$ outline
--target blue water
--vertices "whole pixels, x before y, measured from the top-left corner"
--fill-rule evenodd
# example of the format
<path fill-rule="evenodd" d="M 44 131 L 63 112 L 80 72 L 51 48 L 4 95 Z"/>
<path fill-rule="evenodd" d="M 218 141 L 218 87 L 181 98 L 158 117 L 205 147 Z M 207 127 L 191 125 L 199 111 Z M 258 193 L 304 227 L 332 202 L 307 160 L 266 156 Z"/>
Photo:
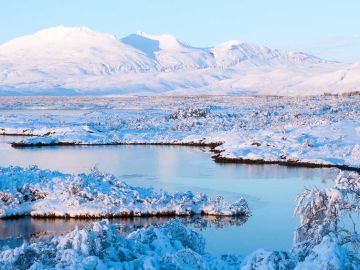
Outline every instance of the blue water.
<path fill-rule="evenodd" d="M 26 148 L 16 149 L 11 147 L 8 142 L 20 139 L 19 137 L 8 137 L 0 136 L 0 166 L 17 165 L 22 166 L 37 165 L 41 168 L 73 173 L 89 171 L 91 167 L 97 166 L 100 170 L 114 174 L 133 185 L 151 187 L 168 191 L 182 191 L 187 190 L 203 192 L 212 196 L 221 195 L 231 201 L 241 196 L 247 199 L 253 215 L 243 224 L 240 220 L 225 219 L 224 223 L 228 225 L 221 228 L 214 226 L 201 228 L 201 232 L 206 237 L 208 251 L 215 253 L 234 253 L 247 254 L 259 248 L 264 248 L 268 250 L 287 250 L 291 247 L 293 240 L 293 233 L 299 222 L 293 214 L 296 196 L 305 188 L 315 187 L 322 188 L 333 186 L 334 169 L 292 168 L 276 165 L 217 164 L 211 158 L 207 148 L 176 146 L 80 146 Z M 18 236 L 29 236 L 43 231 L 57 233 L 61 233 L 71 230 L 77 225 L 81 226 L 88 221 L 80 220 L 51 220 L 26 218 L 14 220 L 0 220 L 0 240 Z M 129 230 L 141 227 L 143 223 L 149 224 L 165 222 L 167 219 L 142 219 L 115 220 L 130 226 Z M 192 220 L 187 222 L 192 225 Z"/>

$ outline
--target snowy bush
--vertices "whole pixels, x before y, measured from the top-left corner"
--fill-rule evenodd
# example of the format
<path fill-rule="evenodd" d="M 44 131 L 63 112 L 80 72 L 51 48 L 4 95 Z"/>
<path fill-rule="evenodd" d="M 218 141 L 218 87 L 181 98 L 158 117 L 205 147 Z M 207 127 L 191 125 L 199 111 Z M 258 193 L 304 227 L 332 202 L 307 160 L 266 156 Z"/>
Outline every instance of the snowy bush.
<path fill-rule="evenodd" d="M 306 190 L 298 196 L 295 212 L 300 218 L 301 226 L 296 230 L 295 241 L 295 245 L 293 251 L 298 257 L 300 261 L 321 260 L 325 260 L 322 258 L 318 259 L 320 252 L 330 253 L 334 264 L 340 267 L 335 269 L 348 269 L 352 265 L 356 265 L 360 266 L 359 250 L 360 242 L 360 236 L 357 230 L 353 216 L 359 217 L 360 211 L 360 175 L 356 173 L 342 172 L 337 177 L 335 187 L 322 190 L 314 189 L 310 190 Z M 330 265 L 332 263 L 323 261 L 320 265 Z M 322 269 L 332 269 L 329 267 L 325 267 Z"/>
<path fill-rule="evenodd" d="M 106 220 L 99 222 L 92 223 L 81 229 L 77 229 L 63 236 L 54 237 L 51 241 L 26 244 L 18 248 L 6 250 L 0 253 L 0 270 L 18 269 L 114 269 L 218 269 L 219 265 L 223 269 L 238 268 L 241 262 L 240 258 L 229 260 L 229 257 L 215 257 L 205 252 L 205 239 L 196 232 L 187 228 L 177 220 L 171 221 L 159 228 L 151 227 L 137 231 L 125 237 L 119 233 L 119 224 L 109 224 Z"/>
<path fill-rule="evenodd" d="M 335 187 L 323 190 L 314 189 L 305 191 L 299 195 L 296 213 L 300 218 L 301 224 L 296 233 L 296 237 L 293 249 L 289 251 L 267 251 L 260 249 L 245 257 L 236 254 L 215 256 L 207 252 L 204 238 L 197 232 L 186 226 L 190 221 L 185 219 L 185 224 L 176 219 L 156 226 L 151 225 L 127 234 L 124 224 L 111 224 L 107 221 L 93 222 L 81 229 L 78 228 L 62 236 L 49 237 L 45 239 L 41 237 L 23 245 L 12 249 L 8 248 L 0 252 L 0 269 L 124 269 L 241 269 L 245 270 L 256 269 L 277 269 L 281 270 L 296 269 L 317 269 L 321 270 L 348 269 L 360 269 L 358 246 L 360 238 L 357 233 L 355 224 L 343 223 L 343 219 L 359 213 L 359 190 L 360 176 L 356 173 L 343 172 L 337 177 Z M 28 176 L 35 176 L 45 179 L 49 176 L 50 171 L 41 171 L 34 167 L 27 171 Z M 15 178 L 20 175 L 19 168 L 1 169 L 7 175 Z M 108 177 L 97 171 L 93 171 L 88 176 L 104 178 Z M 198 226 L 206 225 L 204 220 L 198 220 Z M 215 205 L 222 204 L 222 199 L 218 198 Z M 57 177 L 63 181 L 62 174 L 57 173 Z M 6 188 L 11 191 L 11 184 Z M 78 189 L 75 193 L 82 193 Z M 115 181 L 114 177 L 109 178 Z"/>
<path fill-rule="evenodd" d="M 176 119 L 199 118 L 206 118 L 210 112 L 210 109 L 206 108 L 186 108 L 182 109 L 179 109 L 171 114 L 172 115 L 168 116 L 168 119 Z"/>
<path fill-rule="evenodd" d="M 295 165 L 360 167 L 359 151 L 360 131 L 359 133 L 360 105 L 359 96 L 285 97 L 234 96 L 216 96 L 214 97 L 189 97 L 185 99 L 166 97 L 139 97 L 135 99 L 124 97 L 107 99 L 101 98 L 76 98 L 69 100 L 62 98 L 39 99 L 38 104 L 47 108 L 60 108 L 60 104 L 67 108 L 91 108 L 91 112 L 78 110 L 68 114 L 52 112 L 21 114 L 10 114 L 0 113 L 0 134 L 34 135 L 23 140 L 18 146 L 69 144 L 200 144 L 212 145 L 222 143 L 220 157 L 224 160 L 277 162 Z M 26 108 L 32 105 L 26 100 L 13 100 L 9 99 L 3 107 L 10 108 Z M 259 146 L 253 148 L 252 142 L 261 142 Z M 102 110 L 109 107 L 113 110 Z M 32 101 L 36 103 L 36 97 Z"/>
<path fill-rule="evenodd" d="M 0 217 L 31 215 L 31 216 L 72 217 L 99 217 L 134 216 L 151 216 L 160 215 L 167 216 L 204 214 L 202 215 L 229 216 L 248 216 L 250 212 L 246 201 L 242 198 L 232 204 L 219 197 L 212 199 L 203 194 L 189 192 L 177 192 L 172 194 L 165 192 L 156 192 L 150 188 L 133 187 L 128 185 L 112 175 L 100 173 L 96 168 L 89 173 L 75 175 L 40 169 L 34 166 L 26 169 L 18 167 L 0 168 Z"/>

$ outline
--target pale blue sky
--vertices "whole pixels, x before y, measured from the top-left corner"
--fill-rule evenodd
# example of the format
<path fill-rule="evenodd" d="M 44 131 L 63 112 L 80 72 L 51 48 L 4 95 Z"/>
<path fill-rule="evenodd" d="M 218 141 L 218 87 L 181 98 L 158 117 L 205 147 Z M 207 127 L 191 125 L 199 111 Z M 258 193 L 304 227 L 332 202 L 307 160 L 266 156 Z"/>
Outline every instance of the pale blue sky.
<path fill-rule="evenodd" d="M 168 33 L 175 35 L 179 39 L 195 46 L 204 47 L 214 45 L 232 39 L 237 39 L 282 48 L 306 51 L 327 58 L 349 61 L 360 61 L 360 0 L 304 0 L 300 1 L 282 0 L 225 0 L 221 1 L 209 0 L 133 0 L 129 1 L 113 0 L 64 0 L 60 1 L 40 0 L 0 0 L 0 44 L 19 35 L 29 34 L 41 29 L 58 25 L 73 26 L 87 26 L 96 30 L 111 33 L 121 37 L 139 30 L 155 34 Z"/>

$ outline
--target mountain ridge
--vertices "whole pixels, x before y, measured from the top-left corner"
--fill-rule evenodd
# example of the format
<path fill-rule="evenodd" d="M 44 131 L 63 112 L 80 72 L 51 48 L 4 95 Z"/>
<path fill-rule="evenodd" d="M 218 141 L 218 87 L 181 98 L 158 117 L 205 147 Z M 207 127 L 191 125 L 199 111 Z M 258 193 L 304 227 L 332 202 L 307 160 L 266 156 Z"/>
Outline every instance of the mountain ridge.
<path fill-rule="evenodd" d="M 181 92 L 203 92 L 229 92 L 235 90 L 253 91 L 257 93 L 265 93 L 280 92 L 286 94 L 294 94 L 293 91 L 300 91 L 307 82 L 314 81 L 314 90 L 308 90 L 309 93 L 319 92 L 321 88 L 326 90 L 330 87 L 336 90 L 337 85 L 345 85 L 348 90 L 358 86 L 360 82 L 353 78 L 344 80 L 349 72 L 357 74 L 357 65 L 347 65 L 325 60 L 303 52 L 291 52 L 268 48 L 264 46 L 237 40 L 232 40 L 207 48 L 198 48 L 181 41 L 169 34 L 157 35 L 148 34 L 140 31 L 121 38 L 105 33 L 98 32 L 87 27 L 71 27 L 59 26 L 38 31 L 33 34 L 16 38 L 0 45 L 0 95 L 2 94 L 1 89 L 16 89 L 21 92 L 21 89 L 59 89 L 78 89 L 79 93 L 88 93 L 96 91 L 103 92 L 108 88 L 110 93 L 127 93 L 146 92 L 150 93 Z M 343 70 L 346 74 L 341 76 L 339 82 L 326 82 L 325 77 L 330 74 L 338 74 Z M 346 86 L 349 80 L 351 87 Z M 263 81 L 269 81 L 266 86 Z"/>

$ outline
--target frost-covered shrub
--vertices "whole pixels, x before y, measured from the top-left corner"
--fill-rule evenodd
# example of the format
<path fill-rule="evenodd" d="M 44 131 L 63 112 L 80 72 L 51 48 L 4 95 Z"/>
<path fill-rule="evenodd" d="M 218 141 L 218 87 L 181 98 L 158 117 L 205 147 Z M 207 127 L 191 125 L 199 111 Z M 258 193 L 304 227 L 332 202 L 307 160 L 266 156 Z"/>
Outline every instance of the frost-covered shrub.
<path fill-rule="evenodd" d="M 101 173 L 98 169 L 93 169 L 90 173 L 76 174 L 68 174 L 47 170 L 41 170 L 36 167 L 26 168 L 14 167 L 0 168 L 0 186 L 2 190 L 0 194 L 0 218 L 4 217 L 29 215 L 33 216 L 79 217 L 153 216 L 157 215 L 168 216 L 182 215 L 186 216 L 199 214 L 221 216 L 248 216 L 250 212 L 246 201 L 242 198 L 232 204 L 219 197 L 212 199 L 203 194 L 190 192 L 177 192 L 172 194 L 163 191 L 157 192 L 149 188 L 136 187 L 130 186 L 113 175 Z"/>
<path fill-rule="evenodd" d="M 295 212 L 300 218 L 301 225 L 296 231 L 293 251 L 300 261 L 319 260 L 324 261 L 324 256 L 320 253 L 323 249 L 326 256 L 326 252 L 335 255 L 333 266 L 329 263 L 321 262 L 324 268 L 320 269 L 332 269 L 331 266 L 335 269 L 349 269 L 347 268 L 337 268 L 337 266 L 345 267 L 351 265 L 356 265 L 360 266 L 359 251 L 360 237 L 356 227 L 356 221 L 353 220 L 353 215 L 359 216 L 360 212 L 360 175 L 356 173 L 342 172 L 337 177 L 335 187 L 322 190 L 314 189 L 310 190 L 306 190 L 298 196 Z"/>
<path fill-rule="evenodd" d="M 360 96 L 360 91 L 354 91 L 350 92 L 346 92 L 341 95 L 345 97 L 350 96 Z"/>
<path fill-rule="evenodd" d="M 174 119 L 172 120 L 178 119 L 197 118 L 205 118 L 209 115 L 210 111 L 210 109 L 208 108 L 192 108 L 188 107 L 190 108 L 179 109 L 168 116 L 168 119 Z"/>
<path fill-rule="evenodd" d="M 282 251 L 267 251 L 260 249 L 244 257 L 240 255 L 229 255 L 215 256 L 206 252 L 204 237 L 184 225 L 189 223 L 193 224 L 193 218 L 185 219 L 185 224 L 177 220 L 154 226 L 145 226 L 141 229 L 130 233 L 126 233 L 125 225 L 110 224 L 106 221 L 96 222 L 62 236 L 44 238 L 40 237 L 33 243 L 0 252 L 0 269 L 60 269 L 64 268 L 73 269 L 228 269 L 317 269 L 321 270 L 346 269 L 360 269 L 359 250 L 360 237 L 357 233 L 355 224 L 342 223 L 344 219 L 359 212 L 359 174 L 346 172 L 341 174 L 336 178 L 336 187 L 323 190 L 314 189 L 305 191 L 299 195 L 296 211 L 300 218 L 301 224 L 297 231 L 295 243 L 293 249 L 288 252 Z M 94 169 L 89 175 L 92 179 L 109 177 L 107 181 L 111 181 L 115 184 L 117 179 L 106 175 Z M 213 201 L 214 205 L 210 206 L 211 211 L 218 211 L 218 206 L 222 210 L 223 199 L 219 197 Z M 33 171 L 28 173 L 38 175 L 44 178 L 48 174 L 33 167 Z M 200 227 L 207 224 L 205 220 L 198 220 L 194 226 Z M 176 199 L 185 202 L 187 194 L 180 194 Z M 168 202 L 168 196 L 161 195 L 161 202 Z M 74 183 L 80 183 L 84 180 L 78 177 Z M 12 168 L 7 174 L 16 175 Z"/>
<path fill-rule="evenodd" d="M 358 124 L 360 117 L 360 104 L 358 96 L 348 97 L 303 97 L 216 96 L 212 97 L 196 97 L 185 98 L 157 97 L 119 98 L 109 99 L 107 105 L 104 100 L 94 98 L 86 99 L 68 100 L 68 104 L 64 104 L 66 108 L 74 107 L 93 108 L 90 113 L 81 111 L 64 115 L 51 112 L 40 114 L 0 114 L 0 134 L 36 135 L 23 140 L 19 145 L 88 144 L 129 144 L 133 143 L 150 144 L 214 144 L 220 142 L 224 143 L 221 157 L 242 160 L 261 160 L 273 162 L 292 162 L 300 164 L 325 165 L 333 165 L 359 167 L 359 150 L 357 146 Z M 40 102 L 41 106 L 56 107 L 65 102 L 54 99 Z M 22 105 L 13 99 L 13 107 L 30 106 L 27 101 L 22 101 Z M 254 140 L 262 143 L 261 147 L 248 147 Z M 308 134 L 309 139 L 299 140 L 301 134 Z M 114 108 L 114 110 L 101 110 L 107 108 Z"/>
<path fill-rule="evenodd" d="M 34 243 L 30 245 L 26 245 L 13 249 L 6 250 L 0 253 L 0 270 L 17 269 L 77 269 L 81 270 L 90 269 L 198 269 L 239 269 L 241 258 L 219 257 L 213 256 L 205 252 L 205 240 L 200 234 L 186 227 L 177 220 L 171 221 L 159 228 L 151 227 L 137 231 L 125 237 L 120 234 L 118 224 L 109 224 L 106 220 L 92 223 L 81 229 L 77 229 L 63 236 L 54 237 L 50 241 Z"/>

